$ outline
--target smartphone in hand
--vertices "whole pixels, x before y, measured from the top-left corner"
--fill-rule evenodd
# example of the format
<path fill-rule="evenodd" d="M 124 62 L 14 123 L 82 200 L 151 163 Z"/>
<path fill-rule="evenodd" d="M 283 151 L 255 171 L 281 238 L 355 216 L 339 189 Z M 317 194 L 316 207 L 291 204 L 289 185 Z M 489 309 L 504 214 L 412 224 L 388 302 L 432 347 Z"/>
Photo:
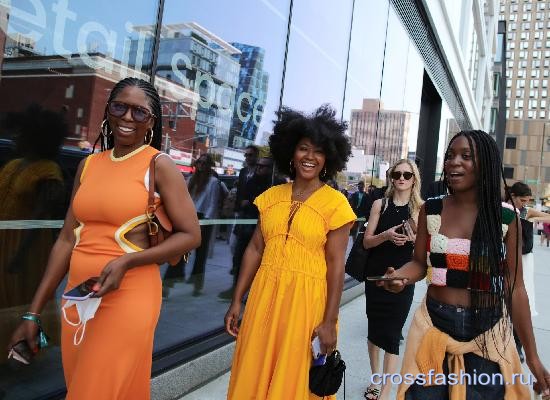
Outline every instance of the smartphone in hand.
<path fill-rule="evenodd" d="M 326 362 L 326 354 L 322 354 L 321 352 L 320 341 L 318 336 L 314 336 L 316 337 L 312 340 L 312 343 L 313 365 L 317 366 L 320 365 L 324 365 Z"/>
<path fill-rule="evenodd" d="M 63 299 L 80 301 L 85 300 L 91 297 L 97 291 L 94 291 L 94 285 L 98 282 L 99 278 L 97 277 L 92 277 L 66 292 L 62 296 Z"/>
<path fill-rule="evenodd" d="M 33 351 L 30 348 L 25 340 L 21 340 L 14 345 L 10 351 L 8 355 L 8 359 L 13 358 L 13 359 L 26 365 L 29 365 L 34 355 Z"/>
<path fill-rule="evenodd" d="M 367 276 L 366 279 L 368 281 L 387 281 L 400 280 L 404 280 L 408 278 L 406 278 L 397 276 L 393 277 L 389 277 L 384 275 L 379 275 L 381 276 Z"/>

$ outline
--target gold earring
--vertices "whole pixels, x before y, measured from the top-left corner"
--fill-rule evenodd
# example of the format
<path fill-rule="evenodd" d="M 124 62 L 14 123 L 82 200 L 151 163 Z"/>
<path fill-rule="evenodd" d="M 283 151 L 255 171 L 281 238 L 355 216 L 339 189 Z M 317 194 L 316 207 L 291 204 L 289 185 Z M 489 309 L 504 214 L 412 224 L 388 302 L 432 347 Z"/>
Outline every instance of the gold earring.
<path fill-rule="evenodd" d="M 108 123 L 107 119 L 104 119 L 101 125 L 100 134 L 102 138 L 101 142 L 104 149 L 107 149 L 109 146 L 109 142 L 112 142 L 113 138 L 113 134 L 108 125 Z"/>
<path fill-rule="evenodd" d="M 146 133 L 144 140 L 144 143 L 148 145 L 150 145 L 153 139 L 154 133 L 152 128 L 150 128 Z M 147 134 L 149 134 L 149 138 L 147 141 Z"/>

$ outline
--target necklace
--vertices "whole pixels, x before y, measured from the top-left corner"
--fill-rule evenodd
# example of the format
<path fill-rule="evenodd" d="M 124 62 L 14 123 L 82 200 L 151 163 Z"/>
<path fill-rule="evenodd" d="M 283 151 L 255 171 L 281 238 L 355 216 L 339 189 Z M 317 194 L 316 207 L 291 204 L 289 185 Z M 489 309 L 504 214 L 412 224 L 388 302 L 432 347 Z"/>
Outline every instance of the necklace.
<path fill-rule="evenodd" d="M 322 182 L 320 182 L 320 184 L 313 188 L 311 188 L 307 189 L 307 188 L 296 192 L 294 195 L 295 198 L 300 199 L 305 195 L 315 191 L 322 187 L 325 184 Z M 293 185 L 293 192 L 294 190 L 294 183 Z"/>

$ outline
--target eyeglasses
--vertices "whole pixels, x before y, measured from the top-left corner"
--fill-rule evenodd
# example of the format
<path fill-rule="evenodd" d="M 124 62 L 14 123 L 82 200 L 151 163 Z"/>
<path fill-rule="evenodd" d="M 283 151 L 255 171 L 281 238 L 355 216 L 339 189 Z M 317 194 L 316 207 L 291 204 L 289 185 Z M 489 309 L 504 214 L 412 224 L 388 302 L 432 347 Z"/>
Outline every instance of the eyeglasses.
<path fill-rule="evenodd" d="M 271 164 L 261 164 L 257 163 L 256 166 L 258 168 L 270 168 L 271 166 Z"/>
<path fill-rule="evenodd" d="M 395 180 L 397 180 L 401 178 L 401 176 L 403 176 L 405 180 L 409 180 L 415 175 L 411 172 L 407 172 L 409 171 L 404 172 L 398 171 L 393 171 L 391 174 L 391 178 Z"/>
<path fill-rule="evenodd" d="M 244 153 L 244 157 L 253 157 L 254 155 L 254 153 Z"/>
<path fill-rule="evenodd" d="M 129 108 L 131 110 L 131 114 L 134 121 L 139 123 L 143 123 L 149 121 L 152 117 L 156 117 L 149 110 L 143 107 L 128 104 L 123 102 L 116 101 L 112 101 L 108 103 L 108 112 L 111 116 L 119 118 L 126 114 Z"/>

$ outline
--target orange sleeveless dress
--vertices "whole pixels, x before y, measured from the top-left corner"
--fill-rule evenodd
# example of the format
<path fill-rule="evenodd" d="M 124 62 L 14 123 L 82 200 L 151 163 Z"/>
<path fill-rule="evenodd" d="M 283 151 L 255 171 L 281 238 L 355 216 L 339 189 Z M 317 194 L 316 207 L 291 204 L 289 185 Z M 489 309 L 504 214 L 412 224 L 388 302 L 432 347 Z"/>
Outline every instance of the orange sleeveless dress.
<path fill-rule="evenodd" d="M 118 289 L 104 296 L 94 318 L 87 322 L 83 339 L 79 345 L 73 344 L 73 337 L 77 328 L 70 325 L 62 318 L 62 358 L 67 389 L 67 400 L 126 400 L 150 399 L 150 378 L 154 332 L 159 317 L 162 295 L 162 287 L 158 265 L 153 264 L 134 268 L 127 271 Z M 151 158 L 158 150 L 145 145 L 123 157 L 114 159 L 111 150 L 89 156 L 81 176 L 81 185 L 74 197 L 73 212 L 80 225 L 75 229 L 76 243 L 71 257 L 67 288 L 71 288 L 91 277 L 98 276 L 108 262 L 128 252 L 142 250 L 125 239 L 124 235 L 136 226 L 144 222 L 148 190 L 148 169 Z M 75 306 L 66 310 L 69 321 L 79 321 Z"/>
<path fill-rule="evenodd" d="M 329 231 L 337 229 L 355 220 L 355 216 L 346 198 L 339 192 L 326 185 L 317 190 L 304 202 L 292 202 L 292 183 L 287 183 L 269 189 L 259 196 L 254 201 L 260 212 L 262 234 L 265 242 L 265 246 L 260 266 L 255 277 L 250 290 L 237 340 L 233 361 L 227 400 L 306 400 L 321 399 L 309 391 L 308 375 L 312 360 L 311 345 L 311 336 L 315 328 L 322 322 L 327 298 L 327 289 L 325 247 Z M 292 209 L 297 210 L 289 224 Z M 328 396 L 325 398 L 334 400 L 336 396 Z"/>

